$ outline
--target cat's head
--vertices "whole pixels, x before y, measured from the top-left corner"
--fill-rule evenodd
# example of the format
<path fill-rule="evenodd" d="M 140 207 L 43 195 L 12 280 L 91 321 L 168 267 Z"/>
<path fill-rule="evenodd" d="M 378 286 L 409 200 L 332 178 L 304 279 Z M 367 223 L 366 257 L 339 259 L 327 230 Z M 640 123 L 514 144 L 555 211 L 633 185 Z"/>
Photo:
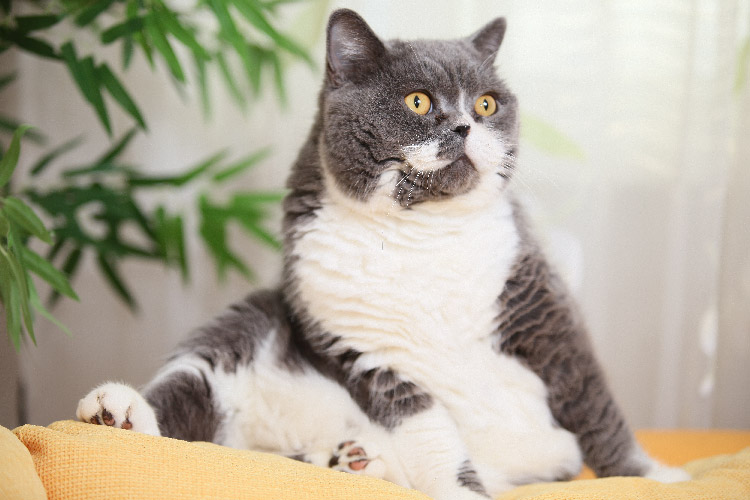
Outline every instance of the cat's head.
<path fill-rule="evenodd" d="M 347 199 L 369 201 L 374 198 L 387 199 L 403 207 L 412 207 L 424 202 L 450 199 L 476 191 L 483 191 L 494 197 L 505 186 L 514 166 L 518 135 L 518 114 L 516 98 L 496 75 L 493 63 L 506 29 L 505 19 L 497 18 L 468 38 L 449 41 L 381 41 L 357 13 L 344 9 L 333 12 L 328 25 L 326 79 L 322 94 L 322 139 L 320 144 L 325 175 Z"/>

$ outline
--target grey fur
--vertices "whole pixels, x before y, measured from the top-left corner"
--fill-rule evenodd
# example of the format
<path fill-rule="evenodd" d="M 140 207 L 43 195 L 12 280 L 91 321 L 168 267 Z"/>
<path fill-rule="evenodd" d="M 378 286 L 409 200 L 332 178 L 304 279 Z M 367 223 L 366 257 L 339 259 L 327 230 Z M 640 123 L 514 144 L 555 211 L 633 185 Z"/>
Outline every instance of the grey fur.
<path fill-rule="evenodd" d="M 180 372 L 171 375 L 147 392 L 144 396 L 156 413 L 159 429 L 162 435 L 190 441 L 213 441 L 217 436 L 217 432 L 224 417 L 218 410 L 213 397 L 213 390 L 203 374 L 200 378 L 185 372 Z"/>
<path fill-rule="evenodd" d="M 457 480 L 460 485 L 489 498 L 490 496 L 485 489 L 479 477 L 470 460 L 466 460 L 459 468 Z"/>
<path fill-rule="evenodd" d="M 394 370 L 383 368 L 376 368 L 352 375 L 346 385 L 355 401 L 359 405 L 372 421 L 378 423 L 389 430 L 398 426 L 404 418 L 421 412 L 433 406 L 433 400 L 430 395 L 414 383 L 402 380 Z"/>
<path fill-rule="evenodd" d="M 188 354 L 196 355 L 203 359 L 213 368 L 219 367 L 224 371 L 230 373 L 236 371 L 238 365 L 247 365 L 252 362 L 258 343 L 264 339 L 272 329 L 288 329 L 285 312 L 276 292 L 264 291 L 248 296 L 243 300 L 232 305 L 223 313 L 208 324 L 195 332 L 177 348 L 172 358 Z"/>

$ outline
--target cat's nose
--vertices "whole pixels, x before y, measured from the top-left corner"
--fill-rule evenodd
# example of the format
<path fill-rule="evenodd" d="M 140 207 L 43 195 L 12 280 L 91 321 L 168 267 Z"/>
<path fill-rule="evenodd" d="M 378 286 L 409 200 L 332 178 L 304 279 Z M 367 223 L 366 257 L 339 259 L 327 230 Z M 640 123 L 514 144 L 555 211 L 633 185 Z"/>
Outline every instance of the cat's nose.
<path fill-rule="evenodd" d="M 470 126 L 468 125 L 463 124 L 456 126 L 453 130 L 453 132 L 457 133 L 459 135 L 463 138 L 466 138 L 468 135 L 470 130 Z"/>

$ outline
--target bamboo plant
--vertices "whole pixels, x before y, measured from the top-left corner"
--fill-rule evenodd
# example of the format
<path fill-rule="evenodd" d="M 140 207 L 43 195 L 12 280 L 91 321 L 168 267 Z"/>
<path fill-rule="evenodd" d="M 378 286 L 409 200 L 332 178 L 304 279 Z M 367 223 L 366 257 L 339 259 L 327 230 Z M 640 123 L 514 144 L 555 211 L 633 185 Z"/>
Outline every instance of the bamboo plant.
<path fill-rule="evenodd" d="M 50 284 L 52 301 L 62 296 L 78 299 L 71 285 L 84 255 L 91 254 L 113 291 L 134 310 L 137 306 L 136 295 L 118 270 L 122 261 L 131 258 L 150 259 L 178 269 L 187 281 L 190 267 L 185 244 L 185 213 L 174 213 L 161 204 L 147 210 L 139 201 L 141 193 L 157 188 L 177 191 L 196 181 L 203 187 L 195 198 L 194 209 L 199 218 L 199 236 L 214 259 L 220 277 L 232 269 L 251 279 L 253 270 L 232 250 L 227 237 L 228 225 L 237 224 L 255 238 L 277 249 L 280 243 L 265 226 L 269 206 L 279 202 L 280 192 L 236 191 L 225 202 L 216 202 L 211 189 L 242 173 L 268 156 L 268 149 L 259 149 L 232 161 L 224 150 L 185 168 L 181 174 L 165 176 L 144 174 L 156 168 L 129 165 L 121 159 L 135 135 L 147 132 L 147 119 L 117 73 L 126 72 L 135 57 L 144 57 L 154 72 L 165 66 L 178 88 L 190 83 L 198 86 L 204 111 L 209 114 L 211 99 L 207 83 L 209 72 L 217 72 L 238 104 L 244 107 L 264 91 L 264 75 L 269 73 L 279 96 L 284 97 L 284 58 L 311 62 L 304 48 L 276 28 L 280 6 L 290 0 L 199 0 L 187 8 L 163 0 L 67 0 L 28 2 L 0 0 L 0 54 L 12 48 L 65 66 L 81 97 L 111 139 L 98 157 L 80 159 L 63 167 L 55 166 L 84 140 L 83 136 L 64 143 L 46 147 L 43 123 L 32 129 L 16 117 L 0 116 L 0 134 L 10 139 L 7 149 L 0 142 L 0 293 L 8 335 L 18 350 L 26 333 L 35 344 L 34 313 L 45 316 L 66 331 L 41 301 L 31 274 Z M 111 61 L 81 50 L 78 40 L 83 33 L 90 38 L 92 33 L 101 46 L 120 44 L 119 68 Z M 16 170 L 24 140 L 44 144 L 47 150 L 28 168 L 28 178 L 20 179 Z M 115 103 L 132 122 L 131 130 L 115 138 L 107 102 Z M 92 232 L 80 215 L 87 206 L 105 231 Z M 35 181 L 42 176 L 55 176 L 54 188 L 40 189 Z M 0 91 L 13 84 L 16 74 L 0 74 Z M 210 19 L 217 28 L 207 33 L 199 27 L 199 19 Z M 137 243 L 122 236 L 126 225 L 138 231 Z M 46 245 L 44 256 L 30 248 Z M 62 40 L 50 33 L 69 32 Z M 42 219 L 53 221 L 46 227 Z"/>

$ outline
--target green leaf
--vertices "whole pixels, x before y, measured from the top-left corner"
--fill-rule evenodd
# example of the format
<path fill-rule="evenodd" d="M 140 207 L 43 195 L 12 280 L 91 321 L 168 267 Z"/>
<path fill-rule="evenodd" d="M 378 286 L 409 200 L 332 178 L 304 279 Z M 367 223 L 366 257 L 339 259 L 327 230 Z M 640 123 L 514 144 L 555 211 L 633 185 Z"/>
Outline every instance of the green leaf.
<path fill-rule="evenodd" d="M 37 237 L 48 244 L 52 244 L 52 238 L 42 222 L 32 209 L 19 199 L 14 197 L 7 197 L 2 202 L 2 210 L 10 222 L 17 225 L 28 233 Z"/>
<path fill-rule="evenodd" d="M 17 30 L 23 33 L 44 29 L 53 26 L 62 20 L 64 16 L 55 14 L 45 14 L 39 15 L 18 16 L 14 18 L 15 20 Z"/>
<path fill-rule="evenodd" d="M 0 129 L 3 129 L 11 133 L 15 132 L 18 128 L 22 126 L 22 123 L 16 120 L 6 117 L 0 116 Z M 38 144 L 43 144 L 46 142 L 46 138 L 43 134 L 39 133 L 36 129 L 32 128 L 26 132 L 23 138 L 30 140 Z"/>
<path fill-rule="evenodd" d="M 100 253 L 97 258 L 97 262 L 102 273 L 110 285 L 127 305 L 133 310 L 137 309 L 136 303 L 132 295 L 124 283 L 114 263 L 110 261 L 108 257 Z"/>
<path fill-rule="evenodd" d="M 12 138 L 10 145 L 0 161 L 0 187 L 5 186 L 10 179 L 17 166 L 20 153 L 20 142 L 23 135 L 32 127 L 29 125 L 23 125 L 17 128 Z"/>
<path fill-rule="evenodd" d="M 50 44 L 43 40 L 25 35 L 17 32 L 6 32 L 6 38 L 14 43 L 16 46 L 41 57 L 57 60 L 61 58 Z"/>
<path fill-rule="evenodd" d="M 17 247 L 20 240 L 11 226 L 10 230 L 8 250 L 12 250 L 6 254 L 11 269 L 14 280 L 10 286 L 16 285 L 18 292 L 18 303 L 25 328 L 32 341 L 36 344 L 33 326 L 33 320 L 29 303 L 28 275 L 22 263 L 17 255 Z"/>
<path fill-rule="evenodd" d="M 575 142 L 562 132 L 550 124 L 535 116 L 528 114 L 522 114 L 521 119 L 521 135 L 522 139 L 528 140 L 531 144 L 542 151 L 554 156 L 580 160 L 585 160 L 585 153 Z"/>
<path fill-rule="evenodd" d="M 262 63 L 265 57 L 265 51 L 259 47 L 251 44 L 247 44 L 242 47 L 236 48 L 245 68 L 245 71 L 252 89 L 256 96 L 259 94 L 261 83 L 261 69 Z"/>
<path fill-rule="evenodd" d="M 216 182 L 222 182 L 244 172 L 269 156 L 271 149 L 269 148 L 265 148 L 246 157 L 214 174 L 212 180 Z"/>
<path fill-rule="evenodd" d="M 134 128 L 126 133 L 120 140 L 96 160 L 95 164 L 104 164 L 109 163 L 116 159 L 128 145 L 137 132 L 138 131 Z"/>
<path fill-rule="evenodd" d="M 178 187 L 182 186 L 193 180 L 205 172 L 212 168 L 228 154 L 225 150 L 217 153 L 180 175 L 160 177 L 133 177 L 129 179 L 130 186 L 153 186 L 168 185 Z"/>
<path fill-rule="evenodd" d="M 197 40 L 194 34 L 184 27 L 180 22 L 176 15 L 170 10 L 162 6 L 155 8 L 155 12 L 156 20 L 163 32 L 169 32 L 186 47 L 190 49 L 196 59 L 210 60 L 211 56 L 206 50 Z"/>
<path fill-rule="evenodd" d="M 184 234 L 184 225 L 182 217 L 178 215 L 173 217 L 168 215 L 164 207 L 160 206 L 156 211 L 154 217 L 156 224 L 156 233 L 160 246 L 163 250 L 165 260 L 168 264 L 177 263 L 180 269 L 183 281 L 187 281 L 189 277 L 189 269 L 187 263 L 187 257 Z"/>
<path fill-rule="evenodd" d="M 199 201 L 199 210 L 201 214 L 201 219 L 199 232 L 205 243 L 215 262 L 219 278 L 223 280 L 226 276 L 226 271 L 228 267 L 233 267 L 249 280 L 253 278 L 252 271 L 227 247 L 226 225 L 228 220 L 223 211 L 214 206 L 210 203 L 204 194 Z"/>
<path fill-rule="evenodd" d="M 142 129 L 147 129 L 144 120 L 137 106 L 125 89 L 106 64 L 102 64 L 97 68 L 99 79 L 112 96 L 120 105 L 127 112 L 133 117 Z"/>
<path fill-rule="evenodd" d="M 114 2 L 114 0 L 101 0 L 92 4 L 83 10 L 76 16 L 74 21 L 77 26 L 82 27 L 89 24 L 102 13 L 108 9 Z"/>
<path fill-rule="evenodd" d="M 5 311 L 7 332 L 17 351 L 20 350 L 21 326 L 21 319 L 19 313 L 18 290 L 18 286 L 12 277 L 13 273 L 8 258 L 8 254 L 4 247 L 0 244 L 0 298 Z"/>
<path fill-rule="evenodd" d="M 0 237 L 3 238 L 7 238 L 10 228 L 10 224 L 5 215 L 4 216 L 1 210 L 0 213 Z"/>
<path fill-rule="evenodd" d="M 68 280 L 72 280 L 76 272 L 81 261 L 82 253 L 83 255 L 82 247 L 78 246 L 71 251 L 63 264 L 62 269 L 63 273 L 67 276 Z M 49 300 L 50 304 L 54 305 L 58 301 L 61 296 L 58 292 L 53 290 Z"/>
<path fill-rule="evenodd" d="M 107 132 L 111 137 L 112 131 L 109 117 L 101 92 L 101 82 L 97 73 L 93 57 L 88 56 L 80 61 L 81 65 L 81 69 L 84 80 L 88 83 L 90 100 Z"/>
<path fill-rule="evenodd" d="M 241 218 L 240 221 L 243 227 L 258 239 L 272 248 L 276 250 L 281 250 L 282 246 L 281 242 L 273 235 L 267 231 L 259 225 L 248 222 L 244 222 Z"/>
<path fill-rule="evenodd" d="M 237 193 L 233 196 L 231 204 L 232 206 L 241 208 L 245 210 L 249 209 L 251 207 L 256 207 L 261 204 L 278 203 L 283 200 L 285 193 L 283 192 L 244 192 L 242 193 Z"/>
<path fill-rule="evenodd" d="M 132 40 L 140 46 L 151 68 L 154 69 L 154 62 L 151 48 L 146 42 L 146 38 L 144 35 L 143 30 L 132 33 Z M 136 0 L 131 0 L 127 2 L 126 12 L 127 18 L 134 18 L 138 16 L 140 5 L 140 1 Z M 132 52 L 124 61 L 124 67 L 127 68 L 129 64 L 129 58 L 132 57 Z M 131 38 L 126 38 L 126 44 L 130 39 Z"/>
<path fill-rule="evenodd" d="M 267 35 L 280 47 L 295 55 L 304 59 L 311 64 L 312 60 L 308 53 L 298 45 L 288 38 L 280 34 L 265 18 L 263 14 L 254 1 L 242 0 L 232 0 L 232 2 L 239 12 L 254 26 L 260 31 Z"/>
<path fill-rule="evenodd" d="M 202 109 L 205 118 L 209 117 L 211 112 L 206 66 L 206 61 L 198 57 L 194 57 L 197 76 L 199 86 Z"/>
<path fill-rule="evenodd" d="M 244 107 L 246 103 L 244 96 L 240 91 L 232 75 L 232 73 L 222 52 L 216 54 L 215 58 L 220 70 L 220 72 L 228 89 L 235 100 L 239 105 Z"/>
<path fill-rule="evenodd" d="M 123 69 L 128 69 L 130 65 L 134 51 L 134 45 L 133 38 L 127 38 L 123 41 L 122 50 L 122 65 Z"/>
<path fill-rule="evenodd" d="M 79 89 L 86 100 L 94 106 L 96 112 L 109 135 L 111 135 L 111 128 L 108 115 L 100 91 L 100 83 L 97 78 L 93 60 L 90 56 L 82 60 L 78 60 L 75 48 L 71 42 L 67 42 L 61 46 L 61 53 L 65 62 Z"/>
<path fill-rule="evenodd" d="M 72 288 L 66 276 L 55 268 L 45 259 L 32 250 L 24 247 L 21 247 L 22 261 L 28 270 L 36 274 L 52 286 L 53 289 L 66 296 L 75 300 L 80 300 Z"/>
<path fill-rule="evenodd" d="M 82 137 L 79 136 L 58 146 L 46 154 L 39 160 L 35 163 L 30 172 L 33 177 L 42 173 L 50 163 L 63 154 L 71 150 L 80 145 L 82 141 Z"/>
<path fill-rule="evenodd" d="M 165 60 L 169 68 L 172 75 L 180 82 L 185 82 L 185 76 L 179 61 L 172 48 L 167 38 L 160 27 L 153 12 L 147 19 L 146 26 L 146 30 L 154 47 L 162 56 Z"/>
<path fill-rule="evenodd" d="M 260 60 L 256 51 L 247 43 L 238 30 L 225 3 L 219 0 L 211 0 L 207 3 L 213 11 L 220 25 L 220 37 L 228 42 L 234 49 L 241 60 L 248 79 L 251 82 L 253 90 L 257 93 L 260 83 Z"/>
<path fill-rule="evenodd" d="M 100 38 L 101 42 L 106 45 L 111 43 L 123 37 L 129 37 L 139 32 L 145 27 L 144 17 L 133 17 L 110 27 L 101 33 Z"/>
<path fill-rule="evenodd" d="M 69 336 L 72 335 L 69 329 L 50 313 L 43 305 L 39 297 L 34 284 L 32 280 L 29 280 L 30 303 L 34 310 L 36 311 L 52 323 Z"/>
<path fill-rule="evenodd" d="M 274 71 L 274 80 L 277 92 L 283 106 L 287 106 L 287 99 L 285 85 L 283 79 L 283 73 L 281 60 L 275 52 L 270 55 L 270 60 L 272 64 Z"/>

